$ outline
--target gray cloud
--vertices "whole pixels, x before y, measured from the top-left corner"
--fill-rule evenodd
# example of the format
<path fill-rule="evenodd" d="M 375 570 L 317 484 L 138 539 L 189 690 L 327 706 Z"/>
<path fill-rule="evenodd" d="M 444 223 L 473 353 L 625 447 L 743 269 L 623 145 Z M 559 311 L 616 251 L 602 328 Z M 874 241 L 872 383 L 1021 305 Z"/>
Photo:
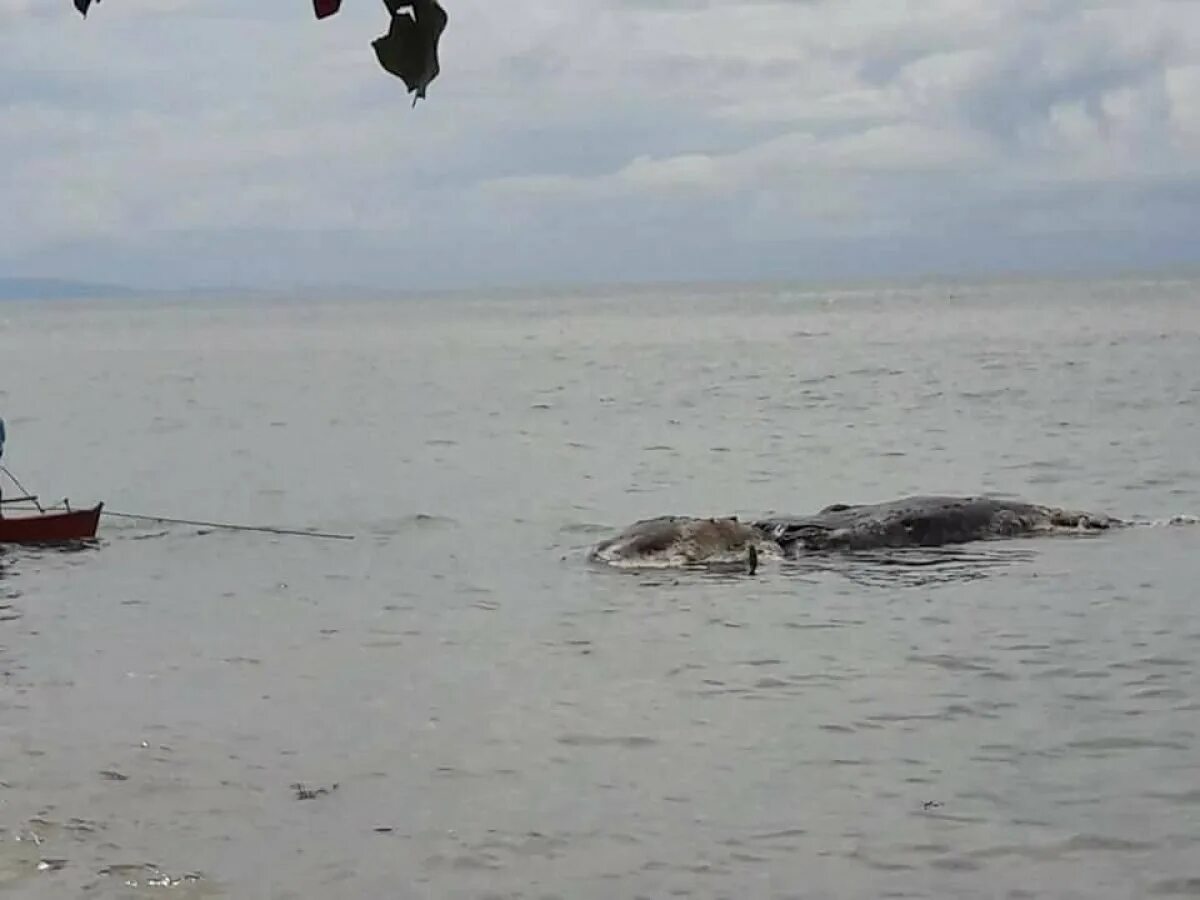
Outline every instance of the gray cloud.
<path fill-rule="evenodd" d="M 400 84 L 376 70 L 368 40 L 384 28 L 381 6 L 348 0 L 341 15 L 316 23 L 307 4 L 108 0 L 83 22 L 66 1 L 0 0 L 0 192 L 11 215 L 0 218 L 0 272 L 100 278 L 152 284 L 245 282 L 278 286 L 311 282 L 423 285 L 635 277 L 768 277 L 1120 265 L 1156 265 L 1196 260 L 1190 239 L 1200 224 L 1200 4 L 1162 0 L 1112 2 L 928 0 L 916 7 L 863 0 L 723 3 L 656 0 L 509 2 L 446 0 L 452 21 L 442 43 L 443 74 L 413 111 Z"/>

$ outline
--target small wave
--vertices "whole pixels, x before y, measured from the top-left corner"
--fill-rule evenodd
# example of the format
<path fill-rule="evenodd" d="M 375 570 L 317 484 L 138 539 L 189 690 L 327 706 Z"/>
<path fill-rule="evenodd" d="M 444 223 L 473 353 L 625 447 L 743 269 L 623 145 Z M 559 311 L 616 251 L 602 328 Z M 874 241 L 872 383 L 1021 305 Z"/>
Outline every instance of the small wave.
<path fill-rule="evenodd" d="M 559 736 L 556 741 L 561 745 L 576 747 L 604 747 L 608 746 L 626 748 L 638 748 L 652 746 L 658 743 L 656 739 L 641 735 L 614 736 L 578 733 L 572 733 Z"/>
<path fill-rule="evenodd" d="M 1148 893 L 1157 896 L 1200 896 L 1200 878 L 1186 877 L 1157 882 L 1149 886 Z"/>
<path fill-rule="evenodd" d="M 581 522 L 574 522 L 563 525 L 558 531 L 563 534 L 582 534 L 589 535 L 594 534 L 607 533 L 612 530 L 609 526 L 593 523 Z"/>
<path fill-rule="evenodd" d="M 14 545 L 6 562 L 10 559 L 14 561 L 25 559 L 41 559 L 93 552 L 98 550 L 106 542 L 101 538 L 95 539 L 75 540 L 52 544 Z"/>
<path fill-rule="evenodd" d="M 1200 525 L 1200 515 L 1188 514 L 1180 514 L 1164 518 L 1147 520 L 1133 523 L 1146 527 L 1164 527 L 1193 526 Z"/>
<path fill-rule="evenodd" d="M 169 531 L 162 529 L 157 530 L 138 533 L 133 533 L 130 537 L 131 540 L 137 541 L 152 540 L 162 538 L 169 535 Z M 132 528 L 127 530 L 133 531 Z"/>
<path fill-rule="evenodd" d="M 393 534 L 415 530 L 428 530 L 457 527 L 459 523 L 453 518 L 434 514 L 420 513 L 415 513 L 407 515 L 382 519 L 372 522 L 369 530 L 376 534 Z"/>

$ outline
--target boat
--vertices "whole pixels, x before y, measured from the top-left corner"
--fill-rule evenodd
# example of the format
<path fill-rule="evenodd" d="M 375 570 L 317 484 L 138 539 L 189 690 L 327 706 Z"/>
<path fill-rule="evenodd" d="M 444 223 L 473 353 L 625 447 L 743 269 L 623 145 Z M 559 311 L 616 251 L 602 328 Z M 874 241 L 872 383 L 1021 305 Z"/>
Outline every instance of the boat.
<path fill-rule="evenodd" d="M 40 503 L 37 495 L 29 493 L 20 482 L 4 465 L 0 464 L 0 473 L 21 492 L 22 496 L 5 498 L 0 495 L 0 544 L 68 544 L 95 539 L 103 503 L 98 503 L 92 508 L 72 510 L 68 500 L 63 500 L 61 506 L 45 507 Z M 2 455 L 6 436 L 4 420 L 0 417 L 0 455 Z M 5 507 L 21 509 L 22 513 L 15 516 L 6 515 Z"/>
<path fill-rule="evenodd" d="M 81 510 L 63 509 L 38 509 L 37 513 L 16 516 L 0 515 L 0 544 L 50 544 L 69 543 L 95 539 L 103 503 L 98 503 L 93 507 Z"/>

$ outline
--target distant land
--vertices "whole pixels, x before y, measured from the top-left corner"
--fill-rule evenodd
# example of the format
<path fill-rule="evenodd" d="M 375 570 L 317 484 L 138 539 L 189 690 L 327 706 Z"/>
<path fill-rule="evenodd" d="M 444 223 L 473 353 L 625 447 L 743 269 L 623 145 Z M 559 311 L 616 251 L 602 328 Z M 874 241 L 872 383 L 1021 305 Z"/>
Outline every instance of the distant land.
<path fill-rule="evenodd" d="M 124 297 L 147 294 L 147 290 L 118 285 L 93 282 L 46 278 L 0 278 L 0 300 L 31 300 L 78 299 Z"/>
<path fill-rule="evenodd" d="M 234 286 L 167 289 L 80 280 L 38 277 L 0 277 L 0 301 L 32 301 L 128 299 L 202 299 L 216 297 L 236 297 L 271 296 L 271 292 Z M 289 292 L 280 292 L 283 297 Z"/>
<path fill-rule="evenodd" d="M 920 285 L 979 285 L 1016 282 L 1067 282 L 1082 281 L 1113 282 L 1151 280 L 1200 280 L 1200 265 L 1085 273 L 1081 271 L 1022 271 L 977 273 L 969 276 L 933 272 L 905 277 L 817 278 L 778 278 L 727 280 L 634 279 L 587 280 L 574 283 L 554 280 L 451 287 L 381 287 L 363 284 L 240 285 L 136 286 L 80 279 L 41 277 L 0 277 L 0 301 L 52 301 L 124 299 L 178 301 L 192 301 L 236 299 L 274 301 L 314 299 L 349 300 L 374 300 L 483 294 L 492 297 L 559 292 L 574 295 L 621 290 L 637 292 L 667 289 L 726 289 L 736 287 L 784 287 L 808 290 L 893 288 Z"/>
<path fill-rule="evenodd" d="M 175 288 L 136 286 L 96 281 L 41 277 L 0 277 L 0 301 L 39 301 L 130 299 L 160 299 L 169 301 L 235 298 L 287 299 L 307 291 L 300 289 L 271 289 L 233 285 L 188 286 Z M 307 293 L 329 294 L 329 288 L 308 289 Z M 345 290 L 350 297 L 362 292 L 361 288 L 350 288 Z"/>

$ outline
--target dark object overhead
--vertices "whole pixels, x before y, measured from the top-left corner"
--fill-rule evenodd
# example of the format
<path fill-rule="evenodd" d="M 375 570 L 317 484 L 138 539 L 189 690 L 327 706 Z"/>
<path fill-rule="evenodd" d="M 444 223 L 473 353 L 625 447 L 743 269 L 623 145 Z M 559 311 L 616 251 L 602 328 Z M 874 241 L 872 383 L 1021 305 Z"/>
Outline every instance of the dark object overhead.
<path fill-rule="evenodd" d="M 420 98 L 424 98 L 428 85 L 439 75 L 438 43 L 448 21 L 448 16 L 441 6 L 434 0 L 384 0 L 391 16 L 391 23 L 387 34 L 376 39 L 372 44 L 379 62 L 386 71 L 402 79 L 410 92 L 415 93 L 413 104 Z M 402 8 L 411 6 L 413 13 L 401 12 Z"/>

